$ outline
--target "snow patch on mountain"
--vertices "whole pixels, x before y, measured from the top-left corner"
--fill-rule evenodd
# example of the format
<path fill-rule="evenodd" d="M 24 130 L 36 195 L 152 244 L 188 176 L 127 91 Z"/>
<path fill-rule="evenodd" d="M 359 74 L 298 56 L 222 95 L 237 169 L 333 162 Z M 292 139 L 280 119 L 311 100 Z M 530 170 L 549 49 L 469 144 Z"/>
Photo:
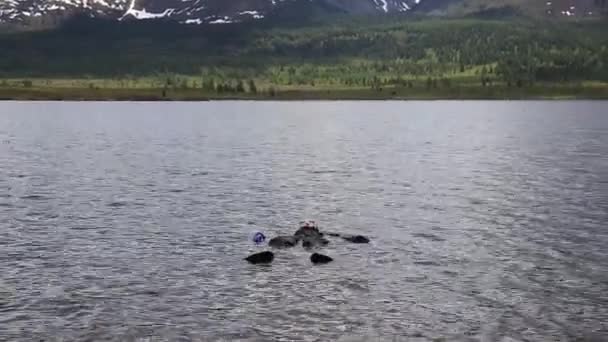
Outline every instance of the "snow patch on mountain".
<path fill-rule="evenodd" d="M 126 17 L 131 16 L 137 19 L 155 19 L 162 18 L 170 16 L 176 10 L 172 8 L 165 9 L 162 13 L 155 13 L 147 12 L 145 7 L 140 10 L 134 8 L 137 0 L 131 0 L 130 6 L 124 14 L 119 20 L 123 20 Z"/>
<path fill-rule="evenodd" d="M 220 18 L 207 22 L 210 24 L 227 24 L 235 22 L 229 17 L 222 17 L 224 18 Z"/>
<path fill-rule="evenodd" d="M 0 22 L 13 21 L 25 21 L 32 17 L 42 17 L 48 15 L 69 15 L 75 13 L 84 13 L 92 17 L 114 18 L 118 20 L 144 20 L 170 18 L 184 24 L 200 24 L 204 23 L 221 24 L 266 18 L 278 7 L 293 2 L 325 3 L 348 12 L 352 11 L 363 13 L 375 10 L 380 13 L 403 12 L 413 9 L 422 0 L 263 0 L 0 0 Z"/>
<path fill-rule="evenodd" d="M 141 10 L 131 10 L 125 13 L 125 15 L 131 15 L 137 19 L 155 19 L 167 17 L 171 15 L 175 10 L 173 9 L 167 9 L 161 13 L 153 13 L 147 12 L 145 8 Z"/>
<path fill-rule="evenodd" d="M 239 15 L 248 15 L 255 19 L 260 19 L 264 18 L 264 15 L 260 14 L 259 12 L 254 10 L 249 10 L 251 11 L 245 11 L 239 12 Z"/>
<path fill-rule="evenodd" d="M 188 19 L 182 22 L 182 23 L 187 24 L 195 24 L 199 25 L 203 23 L 203 21 L 199 18 L 195 19 Z"/>
<path fill-rule="evenodd" d="M 381 7 L 384 11 L 384 12 L 388 12 L 388 4 L 386 0 L 375 0 L 376 4 Z"/>

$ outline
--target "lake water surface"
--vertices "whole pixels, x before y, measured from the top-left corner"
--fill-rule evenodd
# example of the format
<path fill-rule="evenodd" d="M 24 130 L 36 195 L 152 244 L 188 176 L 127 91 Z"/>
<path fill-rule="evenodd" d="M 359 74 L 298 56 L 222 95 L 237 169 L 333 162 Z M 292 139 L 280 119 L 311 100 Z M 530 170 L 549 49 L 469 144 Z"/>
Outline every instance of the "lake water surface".
<path fill-rule="evenodd" d="M 323 102 L 97 103 L 0 103 L 0 341 L 218 341 L 608 341 L 608 102 L 433 102 Z M 242 260 L 250 253 L 266 249 L 249 242 L 250 233 L 259 230 L 270 236 L 293 233 L 302 219 L 315 219 L 324 230 L 369 235 L 372 244 L 356 245 L 336 240 L 320 251 L 336 259 L 330 265 L 312 266 L 303 247 L 279 251 L 272 266 L 252 266 Z"/>

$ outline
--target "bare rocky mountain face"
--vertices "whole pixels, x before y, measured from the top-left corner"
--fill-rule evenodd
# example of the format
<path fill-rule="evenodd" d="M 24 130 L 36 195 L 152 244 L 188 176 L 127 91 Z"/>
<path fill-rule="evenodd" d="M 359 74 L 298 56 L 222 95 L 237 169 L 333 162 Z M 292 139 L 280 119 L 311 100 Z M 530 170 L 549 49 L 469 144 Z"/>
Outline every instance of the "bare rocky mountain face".
<path fill-rule="evenodd" d="M 555 17 L 573 18 L 596 16 L 608 10 L 608 0 L 229 0 L 52 0 L 0 0 L 0 23 L 44 27 L 53 26 L 65 19 L 77 14 L 116 20 L 134 20 L 157 19 L 171 20 L 186 24 L 218 24 L 240 22 L 265 18 L 277 12 L 288 13 L 292 9 L 291 17 L 298 15 L 303 6 L 315 6 L 329 12 L 360 14 L 370 14 L 401 13 L 413 11 L 434 15 L 462 15 L 504 8 L 520 10 L 524 13 L 532 13 Z"/>

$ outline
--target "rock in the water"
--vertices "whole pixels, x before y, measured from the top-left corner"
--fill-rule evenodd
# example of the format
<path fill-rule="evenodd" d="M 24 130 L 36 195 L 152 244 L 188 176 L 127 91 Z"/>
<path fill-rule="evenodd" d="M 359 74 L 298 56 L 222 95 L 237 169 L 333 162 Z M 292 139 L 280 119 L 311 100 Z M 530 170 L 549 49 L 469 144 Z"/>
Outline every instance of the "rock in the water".
<path fill-rule="evenodd" d="M 361 244 L 369 243 L 370 241 L 367 237 L 360 235 L 349 235 L 345 236 L 342 236 L 343 239 L 350 242 L 354 243 Z"/>
<path fill-rule="evenodd" d="M 338 233 L 327 232 L 326 235 L 333 237 L 339 237 L 342 235 Z"/>
<path fill-rule="evenodd" d="M 322 233 L 320 233 L 319 229 L 315 222 L 308 220 L 310 221 L 305 221 L 300 223 L 300 228 L 296 231 L 294 235 L 299 237 L 301 238 L 309 236 L 315 236 L 313 237 L 322 236 Z"/>
<path fill-rule="evenodd" d="M 325 245 L 329 244 L 329 240 L 326 239 L 321 237 L 305 237 L 303 240 L 303 247 L 306 248 L 312 248 L 318 246 L 325 246 Z"/>
<path fill-rule="evenodd" d="M 333 261 L 333 259 L 331 257 L 324 255 L 316 253 L 315 253 L 311 255 L 310 259 L 312 263 L 317 264 L 325 264 Z"/>
<path fill-rule="evenodd" d="M 296 246 L 299 240 L 299 238 L 295 236 L 277 236 L 269 241 L 269 246 L 275 248 L 288 248 Z"/>
<path fill-rule="evenodd" d="M 244 259 L 248 261 L 253 264 L 264 264 L 271 263 L 274 259 L 274 253 L 269 251 L 264 251 L 266 252 L 262 252 L 250 255 L 250 256 Z"/>
<path fill-rule="evenodd" d="M 294 235 L 301 238 L 308 237 L 318 237 L 322 236 L 322 235 L 317 227 L 300 227 L 295 233 Z"/>

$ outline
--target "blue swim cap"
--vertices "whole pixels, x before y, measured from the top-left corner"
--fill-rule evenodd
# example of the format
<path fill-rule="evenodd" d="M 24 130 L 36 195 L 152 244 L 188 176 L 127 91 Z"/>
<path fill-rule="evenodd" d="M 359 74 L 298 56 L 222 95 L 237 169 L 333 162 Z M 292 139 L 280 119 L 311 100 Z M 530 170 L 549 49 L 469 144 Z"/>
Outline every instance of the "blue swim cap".
<path fill-rule="evenodd" d="M 266 238 L 264 234 L 260 232 L 256 232 L 253 237 L 253 241 L 257 244 L 260 244 L 264 242 Z"/>

